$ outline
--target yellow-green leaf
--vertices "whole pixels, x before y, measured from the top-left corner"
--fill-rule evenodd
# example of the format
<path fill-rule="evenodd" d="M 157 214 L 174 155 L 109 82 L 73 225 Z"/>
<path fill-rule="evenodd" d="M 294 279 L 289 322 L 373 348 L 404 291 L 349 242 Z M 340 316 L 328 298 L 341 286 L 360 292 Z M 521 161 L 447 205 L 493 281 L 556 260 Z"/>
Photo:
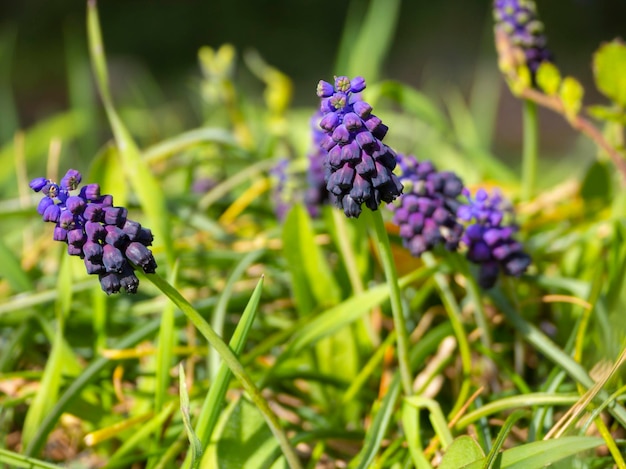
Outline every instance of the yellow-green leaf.
<path fill-rule="evenodd" d="M 610 99 L 622 106 L 626 106 L 626 45 L 619 40 L 616 40 L 602 45 L 595 53 L 593 59 L 593 68 L 596 85 L 600 92 L 601 92 Z"/>
<path fill-rule="evenodd" d="M 539 87 L 548 95 L 556 95 L 561 83 L 561 76 L 558 68 L 552 63 L 544 61 L 540 65 L 536 74 L 536 80 Z"/>
<path fill-rule="evenodd" d="M 582 100 L 584 93 L 584 89 L 578 80 L 571 77 L 566 77 L 562 82 L 559 94 L 563 104 L 566 117 L 570 120 L 574 119 L 580 110 L 582 105 Z"/>

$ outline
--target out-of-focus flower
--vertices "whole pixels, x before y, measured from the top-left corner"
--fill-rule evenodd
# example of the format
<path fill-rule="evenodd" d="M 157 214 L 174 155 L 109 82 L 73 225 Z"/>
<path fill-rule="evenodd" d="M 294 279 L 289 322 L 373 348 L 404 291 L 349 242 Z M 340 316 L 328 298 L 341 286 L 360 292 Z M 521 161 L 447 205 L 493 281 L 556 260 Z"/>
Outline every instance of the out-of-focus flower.
<path fill-rule="evenodd" d="M 455 173 L 445 171 L 439 172 L 430 161 L 418 162 L 414 156 L 397 154 L 397 159 L 401 172 L 399 178 L 404 187 L 404 191 L 394 204 L 389 206 L 394 212 L 394 221 L 399 227 L 399 233 L 403 241 L 404 246 L 416 257 L 438 245 L 443 245 L 450 250 L 455 250 L 460 242 L 464 227 L 457 221 L 456 212 L 461 203 L 457 200 L 463 189 L 463 183 Z"/>
<path fill-rule="evenodd" d="M 328 152 L 322 148 L 321 144 L 326 134 L 321 129 L 319 125 L 322 115 L 320 112 L 316 112 L 311 120 L 311 126 L 312 146 L 308 156 L 307 177 L 307 188 L 304 199 L 308 212 L 313 217 L 319 216 L 321 206 L 329 202 L 329 193 L 326 187 L 324 163 Z"/>
<path fill-rule="evenodd" d="M 484 288 L 490 288 L 494 285 L 501 270 L 506 275 L 518 277 L 524 273 L 531 262 L 530 256 L 524 252 L 522 244 L 513 238 L 518 227 L 507 222 L 508 215 L 512 214 L 512 210 L 499 192 L 495 191 L 490 195 L 483 189 L 479 189 L 473 199 L 468 190 L 463 191 L 470 203 L 458 207 L 457 216 L 462 220 L 473 223 L 467 227 L 463 236 L 463 242 L 468 246 L 467 258 L 472 262 L 480 265 L 479 284 Z"/>
<path fill-rule="evenodd" d="M 388 128 L 372 112 L 372 107 L 358 96 L 366 87 L 365 80 L 361 77 L 357 77 L 352 80 L 345 76 L 335 77 L 334 85 L 324 81 L 320 81 L 317 88 L 317 95 L 322 98 L 320 109 L 323 115 L 320 125 L 326 134 L 320 144 L 321 148 L 328 153 L 325 162 L 325 172 L 326 186 L 336 206 L 343 209 L 347 217 L 359 217 L 363 203 L 372 210 L 377 210 L 381 202 L 390 203 L 402 193 L 402 185 L 397 177 L 392 172 L 396 165 L 396 153 L 382 142 Z"/>
<path fill-rule="evenodd" d="M 55 223 L 54 240 L 65 242 L 68 246 L 68 254 L 83 258 L 88 274 L 98 274 L 103 291 L 108 294 L 117 293 L 122 288 L 129 293 L 136 293 L 139 281 L 134 272 L 134 264 L 147 273 L 154 273 L 157 266 L 151 251 L 146 247 L 152 245 L 153 237 L 150 230 L 127 218 L 127 208 L 113 206 L 113 197 L 109 195 L 101 195 L 99 184 L 89 184 L 81 188 L 78 194 L 72 195 L 82 180 L 82 175 L 77 171 L 70 168 L 58 185 L 52 181 L 45 178 L 37 178 L 31 181 L 30 186 L 35 192 L 41 192 L 45 195 L 38 205 L 38 210 L 44 221 Z"/>
<path fill-rule="evenodd" d="M 540 64 L 545 61 L 551 62 L 553 58 L 551 53 L 546 47 L 546 38 L 543 32 L 543 24 L 538 20 L 535 2 L 531 0 L 494 0 L 493 9 L 496 28 L 504 32 L 509 39 L 512 46 L 520 48 L 524 53 L 526 64 L 531 71 L 533 77 Z"/>
<path fill-rule="evenodd" d="M 289 176 L 289 165 L 290 161 L 286 158 L 282 158 L 270 171 L 270 175 L 273 180 L 272 199 L 274 210 L 276 217 L 280 222 L 283 222 L 289 210 L 292 206 L 294 202 L 294 193 Z"/>

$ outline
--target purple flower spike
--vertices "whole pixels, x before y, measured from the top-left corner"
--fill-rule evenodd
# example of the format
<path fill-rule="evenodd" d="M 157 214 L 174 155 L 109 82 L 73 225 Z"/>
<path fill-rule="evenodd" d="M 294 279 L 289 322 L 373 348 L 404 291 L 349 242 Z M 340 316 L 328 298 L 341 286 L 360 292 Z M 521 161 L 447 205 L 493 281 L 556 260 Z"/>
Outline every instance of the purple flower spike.
<path fill-rule="evenodd" d="M 546 47 L 546 38 L 543 32 L 543 24 L 538 20 L 535 2 L 531 0 L 494 0 L 493 7 L 494 19 L 496 23 L 496 28 L 502 30 L 510 40 L 512 45 L 518 47 L 525 53 L 526 64 L 531 71 L 533 78 L 540 64 L 545 61 L 552 62 L 553 58 L 551 53 Z"/>
<path fill-rule="evenodd" d="M 523 251 L 523 246 L 513 238 L 516 229 L 515 225 L 503 224 L 508 215 L 512 215 L 512 210 L 499 192 L 495 191 L 490 195 L 483 189 L 479 189 L 473 199 L 467 191 L 465 194 L 469 203 L 458 208 L 457 214 L 462 220 L 474 222 L 466 229 L 463 241 L 468 247 L 467 258 L 472 262 L 480 265 L 480 269 L 478 282 L 482 287 L 487 289 L 494 286 L 500 272 L 506 275 L 518 277 L 524 273 L 531 262 L 530 256 Z"/>
<path fill-rule="evenodd" d="M 375 116 L 371 114 L 372 109 L 369 104 L 361 100 L 358 94 L 365 89 L 366 83 L 362 77 L 357 77 L 352 80 L 344 76 L 335 77 L 334 86 L 324 81 L 319 81 L 317 93 L 321 100 L 320 110 L 322 114 L 320 127 L 327 135 L 319 139 L 318 145 L 321 154 L 325 155 L 324 168 L 326 187 L 331 199 L 336 206 L 343 209 L 346 216 L 355 218 L 360 215 L 363 203 L 372 210 L 377 210 L 381 202 L 389 203 L 396 199 L 402 192 L 403 187 L 399 179 L 393 173 L 396 164 L 395 153 L 381 141 L 387 131 L 387 127 Z"/>
<path fill-rule="evenodd" d="M 457 200 L 462 191 L 463 184 L 456 174 L 449 172 L 438 172 L 430 161 L 418 162 L 415 157 L 398 154 L 397 157 L 398 165 L 401 171 L 400 180 L 405 188 L 404 193 L 391 208 L 394 212 L 394 221 L 399 227 L 404 246 L 408 248 L 413 256 L 419 257 L 423 252 L 434 249 L 437 245 L 442 245 L 450 250 L 454 250 L 458 247 L 464 227 L 456 220 L 456 212 L 461 203 Z"/>
<path fill-rule="evenodd" d="M 98 274 L 103 291 L 108 294 L 117 293 L 123 288 L 127 293 L 136 293 L 139 282 L 134 272 L 131 262 L 137 264 L 147 273 L 154 273 L 157 265 L 151 252 L 147 247 L 151 245 L 153 236 L 150 230 L 127 218 L 128 212 L 125 207 L 112 207 L 113 199 L 111 195 L 101 195 L 99 184 L 90 184 L 82 187 L 77 195 L 70 194 L 77 189 L 82 177 L 78 171 L 69 169 L 59 185 L 44 178 L 37 178 L 31 181 L 30 186 L 35 192 L 42 192 L 44 196 L 38 205 L 37 209 L 44 221 L 55 223 L 53 239 L 66 243 L 68 254 L 83 259 L 87 274 Z"/>

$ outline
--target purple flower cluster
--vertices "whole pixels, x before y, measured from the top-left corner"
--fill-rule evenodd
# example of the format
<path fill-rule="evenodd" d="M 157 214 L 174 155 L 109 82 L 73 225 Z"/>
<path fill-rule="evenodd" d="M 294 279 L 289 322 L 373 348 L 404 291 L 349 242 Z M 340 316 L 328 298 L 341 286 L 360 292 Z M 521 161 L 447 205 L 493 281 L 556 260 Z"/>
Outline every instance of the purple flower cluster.
<path fill-rule="evenodd" d="M 472 262 L 480 265 L 479 284 L 484 288 L 491 288 L 495 283 L 500 272 L 510 276 L 519 276 L 525 272 L 531 261 L 530 256 L 524 252 L 522 244 L 515 240 L 513 236 L 517 229 L 514 225 L 505 223 L 505 213 L 510 211 L 500 193 L 495 191 L 490 195 L 483 189 L 479 189 L 473 199 L 470 195 L 468 190 L 463 190 L 470 204 L 460 206 L 457 211 L 457 216 L 462 220 L 473 223 L 468 226 L 463 237 L 463 241 L 468 247 L 467 257 Z"/>
<path fill-rule="evenodd" d="M 69 254 L 83 259 L 88 274 L 97 274 L 102 288 L 107 294 L 116 293 L 122 288 L 129 293 L 136 293 L 139 281 L 134 272 L 133 264 L 139 266 L 147 273 L 154 273 L 157 265 L 151 252 L 147 247 L 151 245 L 153 238 L 151 231 L 143 227 L 138 223 L 127 218 L 127 208 L 113 206 L 113 197 L 109 195 L 101 195 L 99 184 L 90 184 L 83 186 L 77 194 L 71 195 L 78 187 L 82 179 L 81 173 L 70 168 L 59 184 L 40 176 L 29 183 L 32 190 L 45 194 L 37 208 L 44 221 L 55 223 L 54 240 L 67 243 Z"/>
<path fill-rule="evenodd" d="M 318 217 L 320 212 L 320 207 L 329 202 L 329 193 L 326 187 L 324 163 L 327 155 L 327 153 L 321 146 L 326 133 L 320 129 L 319 123 L 322 117 L 321 112 L 316 112 L 311 121 L 312 148 L 308 155 L 309 163 L 307 167 L 307 189 L 304 197 L 304 201 L 308 211 L 312 217 Z"/>
<path fill-rule="evenodd" d="M 275 166 L 271 168 L 269 172 L 274 181 L 272 193 L 272 197 L 273 205 L 276 217 L 282 223 L 292 205 L 292 201 L 290 199 L 290 193 L 288 185 L 288 176 L 289 160 L 285 158 L 278 160 Z"/>
<path fill-rule="evenodd" d="M 398 154 L 397 159 L 401 171 L 400 180 L 404 187 L 404 192 L 394 205 L 389 207 L 394 211 L 394 221 L 399 227 L 399 233 L 403 241 L 404 246 L 416 257 L 438 245 L 443 245 L 450 250 L 455 250 L 460 242 L 464 227 L 457 221 L 456 212 L 461 203 L 457 200 L 463 189 L 463 182 L 452 172 L 439 172 L 430 161 L 418 162 L 415 157 Z"/>
<path fill-rule="evenodd" d="M 317 88 L 317 95 L 322 98 L 320 109 L 323 115 L 320 126 L 326 133 L 319 147 L 328 152 L 325 163 L 325 174 L 326 186 L 336 206 L 343 209 L 346 216 L 356 218 L 361 214 L 363 203 L 372 210 L 376 210 L 382 202 L 390 203 L 402 193 L 403 187 L 398 178 L 392 172 L 396 165 L 396 156 L 394 151 L 381 142 L 389 129 L 372 112 L 372 107 L 358 96 L 367 87 L 363 77 L 357 77 L 352 80 L 345 76 L 335 77 L 334 85 L 324 81 L 320 81 Z"/>
<path fill-rule="evenodd" d="M 546 47 L 546 38 L 543 32 L 543 24 L 537 19 L 536 6 L 534 0 L 494 0 L 493 7 L 494 17 L 496 24 L 496 28 L 501 28 L 509 38 L 513 46 L 521 48 L 524 52 L 526 60 L 526 64 L 529 68 L 533 76 L 542 62 L 547 61 L 552 61 L 552 55 Z"/>

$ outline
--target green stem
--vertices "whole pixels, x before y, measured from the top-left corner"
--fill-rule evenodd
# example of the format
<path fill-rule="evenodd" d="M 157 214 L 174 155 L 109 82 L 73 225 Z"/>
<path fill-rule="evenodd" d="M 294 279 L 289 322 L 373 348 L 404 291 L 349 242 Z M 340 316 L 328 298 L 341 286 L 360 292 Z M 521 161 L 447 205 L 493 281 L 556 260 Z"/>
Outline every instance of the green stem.
<path fill-rule="evenodd" d="M 397 273 L 387 233 L 384 224 L 380 210 L 372 212 L 372 216 L 376 235 L 376 242 L 388 285 L 390 290 L 390 299 L 394 324 L 397 336 L 397 352 L 402 384 L 405 395 L 412 395 L 412 378 L 410 369 L 409 354 L 409 340 L 402 305 Z"/>
<path fill-rule="evenodd" d="M 168 297 L 186 316 L 219 354 L 235 376 L 241 383 L 243 387 L 266 420 L 268 426 L 276 438 L 289 465 L 293 469 L 301 469 L 300 462 L 279 422 L 278 418 L 271 409 L 259 390 L 246 372 L 234 353 L 222 339 L 184 297 L 165 280 L 156 273 L 144 276 Z"/>
<path fill-rule="evenodd" d="M 523 111 L 523 150 L 522 173 L 522 200 L 527 201 L 531 199 L 534 190 L 537 167 L 538 155 L 538 140 L 539 132 L 537 114 L 537 107 L 535 103 L 529 100 L 525 100 Z"/>

